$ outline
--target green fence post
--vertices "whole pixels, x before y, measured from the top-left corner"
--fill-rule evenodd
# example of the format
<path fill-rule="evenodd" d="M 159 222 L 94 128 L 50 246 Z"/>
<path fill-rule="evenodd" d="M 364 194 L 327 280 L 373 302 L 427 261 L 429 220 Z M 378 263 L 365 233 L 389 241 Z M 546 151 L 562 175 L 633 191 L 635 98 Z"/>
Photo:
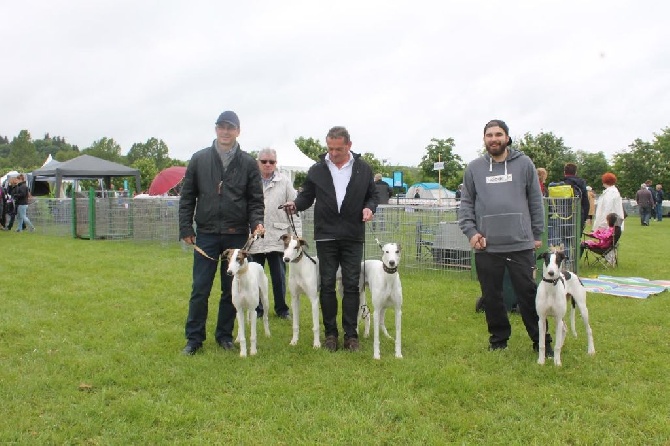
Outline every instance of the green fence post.
<path fill-rule="evenodd" d="M 73 238 L 77 238 L 77 219 L 76 198 L 76 194 L 73 187 L 71 199 L 72 203 L 71 208 L 72 223 L 71 230 Z"/>
<path fill-rule="evenodd" d="M 96 214 L 95 209 L 95 190 L 91 187 L 89 190 L 89 213 L 88 211 L 89 219 L 89 239 L 94 241 L 96 232 L 95 223 Z"/>

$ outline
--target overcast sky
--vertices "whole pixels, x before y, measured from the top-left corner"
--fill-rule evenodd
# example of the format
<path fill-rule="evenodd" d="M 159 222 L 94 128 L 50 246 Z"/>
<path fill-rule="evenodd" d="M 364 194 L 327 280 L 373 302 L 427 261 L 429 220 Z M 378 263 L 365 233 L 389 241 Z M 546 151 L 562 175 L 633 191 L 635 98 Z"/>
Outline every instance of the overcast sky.
<path fill-rule="evenodd" d="M 609 158 L 638 138 L 649 141 L 670 123 L 670 1 L 606 1 L 362 0 L 350 1 L 124 1 L 0 1 L 0 135 L 12 138 L 26 128 L 35 140 L 50 132 L 83 149 L 105 136 L 119 142 L 125 155 L 132 144 L 154 137 L 166 141 L 172 158 L 188 160 L 193 152 L 212 143 L 216 118 L 222 110 L 235 109 L 241 120 L 240 144 L 245 151 L 276 145 L 281 163 L 286 143 L 299 136 L 314 137 L 324 142 L 328 128 L 344 124 L 351 132 L 354 152 L 371 152 L 393 164 L 418 165 L 431 138 L 455 138 L 455 151 L 467 162 L 475 157 L 482 146 L 483 125 L 493 117 L 506 120 L 512 137 L 549 130 L 575 150 L 603 151 Z"/>

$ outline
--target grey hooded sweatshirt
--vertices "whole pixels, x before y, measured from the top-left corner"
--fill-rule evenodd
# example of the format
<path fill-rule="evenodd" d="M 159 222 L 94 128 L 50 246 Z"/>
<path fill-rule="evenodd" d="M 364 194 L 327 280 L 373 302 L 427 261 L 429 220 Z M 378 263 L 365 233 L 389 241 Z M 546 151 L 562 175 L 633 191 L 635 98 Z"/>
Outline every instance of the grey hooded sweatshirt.
<path fill-rule="evenodd" d="M 498 164 L 487 154 L 470 162 L 464 174 L 463 188 L 458 216 L 460 228 L 469 240 L 477 233 L 481 233 L 487 240 L 486 252 L 515 252 L 534 248 L 534 240 L 539 241 L 544 230 L 544 213 L 542 196 L 536 169 L 529 157 L 517 150 L 509 149 L 506 160 Z"/>

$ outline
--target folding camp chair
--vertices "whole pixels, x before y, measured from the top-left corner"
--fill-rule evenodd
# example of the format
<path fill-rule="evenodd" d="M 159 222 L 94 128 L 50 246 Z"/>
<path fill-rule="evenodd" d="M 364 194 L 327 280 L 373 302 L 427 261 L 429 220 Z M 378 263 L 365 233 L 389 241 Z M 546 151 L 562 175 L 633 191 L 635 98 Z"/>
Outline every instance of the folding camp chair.
<path fill-rule="evenodd" d="M 584 246 L 584 265 L 593 266 L 597 264 L 601 265 L 606 268 L 610 267 L 615 268 L 618 266 L 618 248 L 619 242 L 622 232 L 620 224 L 618 221 L 619 224 L 614 226 L 613 238 L 612 243 L 609 248 L 604 248 L 590 247 L 587 245 Z"/>
<path fill-rule="evenodd" d="M 432 255 L 433 241 L 432 242 L 433 233 L 430 229 L 426 228 L 421 220 L 416 222 L 416 227 L 415 231 L 416 237 L 416 260 L 420 260 L 425 256 L 426 259 L 432 259 Z"/>

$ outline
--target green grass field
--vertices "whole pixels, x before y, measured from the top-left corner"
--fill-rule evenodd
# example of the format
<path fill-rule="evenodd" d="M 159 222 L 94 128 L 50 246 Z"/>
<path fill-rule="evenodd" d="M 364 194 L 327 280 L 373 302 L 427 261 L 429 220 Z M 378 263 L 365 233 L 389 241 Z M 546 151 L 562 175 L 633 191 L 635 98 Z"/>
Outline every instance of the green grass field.
<path fill-rule="evenodd" d="M 298 346 L 290 347 L 291 323 L 271 316 L 272 337 L 266 338 L 259 329 L 259 355 L 245 359 L 219 349 L 214 342 L 212 316 L 203 353 L 190 358 L 180 355 L 190 285 L 192 258 L 177 245 L 78 240 L 34 234 L 3 233 L 0 238 L 4 259 L 0 281 L 2 308 L 0 323 L 0 443 L 21 444 L 391 444 L 670 444 L 669 412 L 670 356 L 667 315 L 670 310 L 669 291 L 643 301 L 589 293 L 588 302 L 597 355 L 587 356 L 583 325 L 578 324 L 579 338 L 567 337 L 561 369 L 549 362 L 539 367 L 519 316 L 511 315 L 513 332 L 507 352 L 489 352 L 484 316 L 473 311 L 480 287 L 467 274 L 401 271 L 404 291 L 402 361 L 393 357 L 393 340 L 382 339 L 382 361 L 372 360 L 372 339 L 362 339 L 360 353 L 313 351 L 306 298 L 302 303 L 301 338 Z M 670 249 L 670 220 L 643 227 L 631 216 L 621 241 L 620 268 L 612 274 L 670 280 L 670 267 L 664 258 Z M 595 276 L 604 270 L 581 268 L 582 276 Z M 387 325 L 393 333 L 393 311 L 388 312 Z M 219 297 L 213 296 L 210 302 L 214 309 Z"/>

